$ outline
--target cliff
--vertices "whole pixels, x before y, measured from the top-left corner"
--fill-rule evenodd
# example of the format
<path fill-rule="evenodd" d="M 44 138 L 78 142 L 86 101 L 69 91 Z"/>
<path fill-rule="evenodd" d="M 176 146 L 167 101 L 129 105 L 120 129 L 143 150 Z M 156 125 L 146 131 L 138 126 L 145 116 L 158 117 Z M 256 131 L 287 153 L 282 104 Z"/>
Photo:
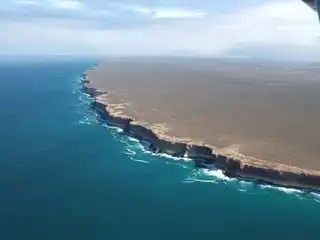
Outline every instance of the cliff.
<path fill-rule="evenodd" d="M 320 173 L 315 171 L 306 170 L 286 165 L 276 163 L 272 163 L 257 159 L 250 158 L 242 156 L 231 155 L 213 147 L 181 141 L 165 136 L 158 135 L 152 130 L 143 124 L 139 123 L 136 119 L 132 119 L 124 116 L 120 116 L 116 114 L 112 114 L 112 109 L 108 109 L 108 104 L 98 98 L 100 96 L 108 95 L 108 92 L 103 92 L 87 86 L 90 82 L 87 73 L 82 74 L 83 91 L 91 96 L 95 99 L 91 107 L 96 110 L 100 117 L 110 125 L 123 129 L 125 133 L 139 140 L 149 150 L 159 153 L 165 153 L 179 157 L 187 157 L 193 159 L 198 167 L 206 167 L 206 164 L 212 164 L 217 168 L 222 170 L 226 176 L 250 180 L 262 183 L 266 183 L 281 186 L 305 189 L 320 190 Z"/>

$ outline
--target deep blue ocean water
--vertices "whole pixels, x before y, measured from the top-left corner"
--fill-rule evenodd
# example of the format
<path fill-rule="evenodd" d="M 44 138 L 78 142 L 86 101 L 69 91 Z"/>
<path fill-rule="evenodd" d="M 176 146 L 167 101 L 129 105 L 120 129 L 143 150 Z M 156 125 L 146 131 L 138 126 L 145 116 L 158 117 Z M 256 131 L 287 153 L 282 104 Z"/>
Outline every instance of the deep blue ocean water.
<path fill-rule="evenodd" d="M 80 92 L 80 74 L 96 62 L 89 60 L 53 60 L 33 61 L 22 60 L 20 61 L 0 62 L 0 131 L 1 135 L 0 154 L 0 239 L 150 239 L 320 239 L 320 194 L 307 194 L 293 190 L 259 185 L 227 179 L 218 172 L 206 172 L 194 169 L 192 163 L 160 156 L 155 156 L 143 151 L 137 142 L 123 135 L 116 129 L 108 127 L 98 122 L 95 113 L 89 110 L 90 99 Z"/>

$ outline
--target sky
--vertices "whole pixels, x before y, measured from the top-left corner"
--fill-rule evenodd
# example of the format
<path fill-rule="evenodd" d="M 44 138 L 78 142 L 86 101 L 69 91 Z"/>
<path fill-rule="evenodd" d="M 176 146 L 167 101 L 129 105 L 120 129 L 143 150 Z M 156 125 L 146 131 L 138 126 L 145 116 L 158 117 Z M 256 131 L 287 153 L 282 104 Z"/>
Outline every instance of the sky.
<path fill-rule="evenodd" d="M 320 25 L 316 13 L 299 0 L 170 0 L 120 0 L 116 1 L 106 0 L 1 0 L 0 9 L 0 55 L 62 55 L 89 56 L 161 56 L 165 55 L 174 56 L 213 56 L 286 58 L 309 59 L 320 59 Z"/>

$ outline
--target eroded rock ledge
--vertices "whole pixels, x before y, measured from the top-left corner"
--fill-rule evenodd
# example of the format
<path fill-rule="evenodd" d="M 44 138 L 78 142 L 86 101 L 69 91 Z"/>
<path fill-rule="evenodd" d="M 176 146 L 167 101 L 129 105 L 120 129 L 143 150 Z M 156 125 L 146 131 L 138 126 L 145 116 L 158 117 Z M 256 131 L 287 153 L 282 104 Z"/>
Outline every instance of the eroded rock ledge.
<path fill-rule="evenodd" d="M 109 94 L 87 86 L 90 82 L 87 73 L 83 73 L 82 76 L 83 91 L 95 99 L 91 107 L 96 110 L 100 117 L 110 125 L 123 129 L 125 133 L 139 140 L 144 147 L 151 151 L 159 153 L 166 153 L 178 157 L 187 157 L 193 159 L 197 167 L 215 166 L 217 169 L 221 169 L 225 175 L 229 177 L 245 179 L 261 183 L 273 184 L 273 185 L 320 191 L 320 172 L 301 169 L 291 166 L 275 163 L 267 162 L 262 160 L 250 158 L 242 156 L 234 156 L 214 148 L 203 145 L 188 143 L 181 141 L 164 139 L 153 131 L 129 118 L 110 113 L 107 104 L 101 101 L 96 97 Z"/>

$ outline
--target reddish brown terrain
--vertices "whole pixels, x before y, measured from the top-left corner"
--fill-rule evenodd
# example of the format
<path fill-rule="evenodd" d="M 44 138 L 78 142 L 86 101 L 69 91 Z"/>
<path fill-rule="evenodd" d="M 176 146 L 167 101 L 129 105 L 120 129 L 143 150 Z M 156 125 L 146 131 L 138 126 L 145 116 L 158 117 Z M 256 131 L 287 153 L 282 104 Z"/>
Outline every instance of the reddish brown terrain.
<path fill-rule="evenodd" d="M 319 145 L 320 131 L 318 124 L 320 120 L 320 109 L 318 105 L 320 101 L 320 66 L 315 64 L 262 62 L 258 63 L 247 61 L 231 60 L 163 58 L 156 59 L 152 58 L 132 59 L 114 59 L 103 62 L 86 76 L 87 81 L 84 86 L 107 93 L 97 96 L 97 102 L 105 104 L 110 115 L 115 116 L 128 117 L 132 120 L 131 124 L 142 126 L 153 131 L 160 138 L 170 141 L 201 145 L 212 147 L 216 154 L 230 156 L 241 159 L 241 169 L 245 165 L 276 169 L 285 171 L 311 173 L 319 176 L 320 166 L 320 149 Z"/>

